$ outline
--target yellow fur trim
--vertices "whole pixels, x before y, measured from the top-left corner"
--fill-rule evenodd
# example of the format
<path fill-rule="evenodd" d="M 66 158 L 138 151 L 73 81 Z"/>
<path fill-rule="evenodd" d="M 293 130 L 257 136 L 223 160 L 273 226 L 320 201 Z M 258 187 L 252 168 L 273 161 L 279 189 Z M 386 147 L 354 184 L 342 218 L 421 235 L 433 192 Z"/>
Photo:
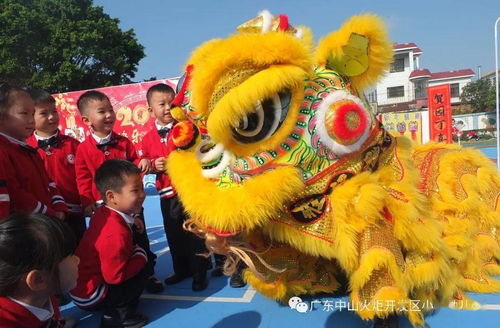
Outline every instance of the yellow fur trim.
<path fill-rule="evenodd" d="M 354 87 L 358 90 L 363 90 L 368 86 L 374 84 L 388 68 L 392 60 L 393 52 L 393 47 L 388 38 L 386 29 L 382 21 L 378 16 L 368 14 L 351 17 L 339 30 L 328 35 L 320 40 L 316 53 L 316 60 L 319 65 L 328 67 L 342 72 L 342 67 L 329 67 L 329 63 L 337 61 L 344 55 L 344 47 L 349 41 L 351 34 L 357 34 L 367 37 L 369 41 L 367 54 L 368 58 L 368 69 L 363 73 L 357 76 L 351 76 L 351 81 Z"/>
<path fill-rule="evenodd" d="M 272 149 L 276 149 L 291 132 L 296 122 L 300 104 L 302 102 L 303 90 L 303 81 L 305 77 L 305 71 L 298 67 L 289 65 L 273 65 L 266 69 L 262 70 L 249 78 L 241 84 L 230 90 L 217 104 L 208 117 L 207 128 L 212 140 L 222 143 L 226 149 L 238 156 L 250 156 L 261 151 Z M 239 120 L 254 111 L 254 107 L 257 102 L 272 96 L 276 93 L 285 89 L 289 89 L 292 93 L 292 98 L 287 117 L 280 129 L 276 131 L 274 135 L 263 141 L 250 144 L 240 144 L 233 138 L 232 130 L 236 125 Z"/>
<path fill-rule="evenodd" d="M 208 114 L 208 105 L 216 84 L 223 73 L 233 68 L 250 67 L 261 69 L 274 65 L 292 65 L 309 72 L 312 66 L 310 50 L 299 40 L 293 36 L 283 32 L 272 32 L 263 34 L 245 33 L 233 35 L 227 39 L 211 41 L 199 47 L 193 54 L 188 63 L 194 65 L 190 87 L 192 91 L 192 97 L 191 101 L 195 109 L 202 114 Z"/>
<path fill-rule="evenodd" d="M 350 288 L 354 291 L 362 289 L 365 284 L 369 281 L 373 271 L 384 268 L 386 268 L 391 276 L 395 280 L 395 285 L 403 291 L 407 291 L 403 278 L 401 270 L 397 264 L 393 254 L 389 250 L 381 248 L 376 248 L 374 247 L 365 253 L 361 258 L 359 268 L 350 276 Z"/>
<path fill-rule="evenodd" d="M 201 220 L 203 224 L 219 230 L 235 232 L 241 230 L 250 230 L 256 226 L 264 224 L 264 220 L 278 214 L 282 204 L 291 199 L 297 190 L 301 190 L 304 186 L 300 173 L 293 167 L 278 168 L 258 176 L 235 187 L 220 188 L 213 182 L 203 177 L 199 163 L 194 154 L 180 151 L 171 153 L 167 161 L 167 169 L 172 179 L 173 184 L 183 202 L 185 208 L 195 221 Z"/>

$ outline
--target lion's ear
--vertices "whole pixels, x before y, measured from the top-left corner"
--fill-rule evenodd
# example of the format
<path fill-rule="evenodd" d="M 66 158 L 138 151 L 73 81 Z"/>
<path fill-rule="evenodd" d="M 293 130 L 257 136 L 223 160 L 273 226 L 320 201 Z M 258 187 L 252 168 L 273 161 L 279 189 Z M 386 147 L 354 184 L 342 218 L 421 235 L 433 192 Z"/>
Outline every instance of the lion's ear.
<path fill-rule="evenodd" d="M 348 76 L 356 89 L 362 90 L 368 86 L 375 83 L 384 73 L 388 69 L 393 57 L 393 47 L 388 38 L 386 29 L 384 24 L 378 16 L 370 14 L 355 16 L 350 19 L 337 31 L 333 32 L 321 39 L 316 51 L 316 63 L 321 66 L 335 70 L 344 75 Z"/>

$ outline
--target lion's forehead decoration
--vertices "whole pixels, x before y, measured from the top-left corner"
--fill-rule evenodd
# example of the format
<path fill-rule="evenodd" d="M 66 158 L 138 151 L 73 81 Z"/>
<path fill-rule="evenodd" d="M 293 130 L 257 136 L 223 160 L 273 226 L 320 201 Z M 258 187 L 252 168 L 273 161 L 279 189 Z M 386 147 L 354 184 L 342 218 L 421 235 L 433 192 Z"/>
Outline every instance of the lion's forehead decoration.
<path fill-rule="evenodd" d="M 488 276 L 500 273 L 498 237 L 500 229 L 496 203 L 500 198 L 500 180 L 491 162 L 472 149 L 464 150 L 452 145 L 434 144 L 415 146 L 407 139 L 390 135 L 376 119 L 363 95 L 363 90 L 377 81 L 389 67 L 394 49 L 382 22 L 377 16 L 368 14 L 351 18 L 338 30 L 326 36 L 314 47 L 311 31 L 305 26 L 292 26 L 285 15 L 274 16 L 265 11 L 238 27 L 236 33 L 226 38 L 208 41 L 193 52 L 179 85 L 173 113 L 178 121 L 173 131 L 173 141 L 179 149 L 169 156 L 166 169 L 189 216 L 192 230 L 220 241 L 224 247 L 210 248 L 228 255 L 234 253 L 253 263 L 244 278 L 263 294 L 283 301 L 299 293 L 331 292 L 339 287 L 338 273 L 345 273 L 349 281 L 351 301 L 371 304 L 383 300 L 394 300 L 398 306 L 414 298 L 441 305 L 460 298 L 465 308 L 477 308 L 477 303 L 465 297 L 464 291 L 500 291 L 500 283 Z M 365 319 L 384 317 L 398 309 L 373 310 L 373 306 L 357 312 Z M 253 246 L 248 256 L 230 244 L 236 240 Z M 424 308 L 408 314 L 412 323 L 422 324 Z"/>

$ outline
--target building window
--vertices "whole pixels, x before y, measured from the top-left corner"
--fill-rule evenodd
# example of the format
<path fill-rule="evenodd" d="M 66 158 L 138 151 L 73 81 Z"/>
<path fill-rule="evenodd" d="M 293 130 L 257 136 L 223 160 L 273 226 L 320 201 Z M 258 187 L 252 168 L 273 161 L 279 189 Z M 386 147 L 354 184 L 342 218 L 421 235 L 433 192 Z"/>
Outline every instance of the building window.
<path fill-rule="evenodd" d="M 451 84 L 450 87 L 451 98 L 454 98 L 459 97 L 459 84 L 457 83 L 453 83 L 455 84 Z"/>
<path fill-rule="evenodd" d="M 367 94 L 367 96 L 366 96 L 369 103 L 376 103 L 377 101 L 377 94 L 376 90 L 373 91 Z"/>
<path fill-rule="evenodd" d="M 404 96 L 404 86 L 399 86 L 395 87 L 391 87 L 387 88 L 388 99 L 389 98 L 405 97 Z"/>
<path fill-rule="evenodd" d="M 427 85 L 426 81 L 421 81 L 423 80 L 415 82 L 414 81 L 415 91 L 415 99 L 426 99 L 427 97 Z"/>
<path fill-rule="evenodd" d="M 404 61 L 405 63 L 404 57 L 395 57 L 393 63 L 391 63 L 390 72 L 392 73 L 399 72 L 403 72 L 404 70 Z"/>

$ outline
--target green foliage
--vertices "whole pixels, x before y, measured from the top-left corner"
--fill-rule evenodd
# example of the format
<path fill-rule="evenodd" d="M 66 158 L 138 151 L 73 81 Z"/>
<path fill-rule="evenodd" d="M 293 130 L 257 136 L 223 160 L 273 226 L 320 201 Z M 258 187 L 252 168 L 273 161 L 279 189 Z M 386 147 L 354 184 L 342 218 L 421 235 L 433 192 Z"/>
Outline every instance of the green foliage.
<path fill-rule="evenodd" d="M 19 85 L 29 85 L 43 88 L 51 92 L 59 92 L 85 89 L 129 83 L 134 76 L 139 62 L 144 56 L 144 47 L 138 43 L 133 30 L 123 31 L 118 27 L 119 21 L 104 13 L 102 7 L 93 6 L 92 0 L 0 0 L 0 66 L 0 79 Z"/>
<path fill-rule="evenodd" d="M 495 109 L 495 88 L 493 84 L 490 79 L 484 79 L 484 78 L 468 84 L 463 88 L 462 93 L 460 97 L 462 103 L 471 105 L 473 110 L 472 112 L 486 112 L 491 111 Z"/>

